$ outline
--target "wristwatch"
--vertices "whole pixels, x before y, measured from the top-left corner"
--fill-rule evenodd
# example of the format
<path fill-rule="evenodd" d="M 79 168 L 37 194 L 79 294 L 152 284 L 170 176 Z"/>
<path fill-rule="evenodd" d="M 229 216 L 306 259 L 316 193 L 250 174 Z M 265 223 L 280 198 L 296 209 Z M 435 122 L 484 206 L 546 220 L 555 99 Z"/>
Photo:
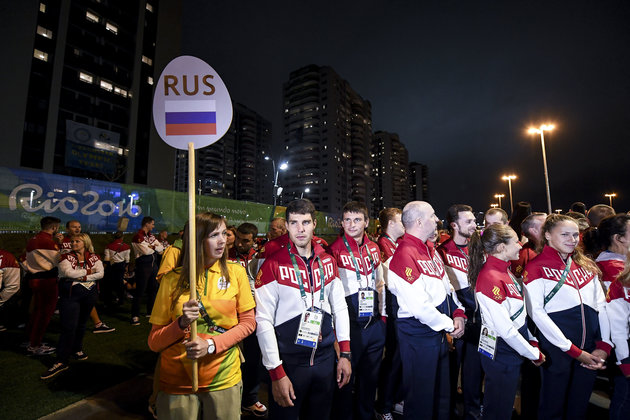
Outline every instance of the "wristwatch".
<path fill-rule="evenodd" d="M 340 352 L 340 358 L 344 358 L 351 362 L 351 352 Z"/>
<path fill-rule="evenodd" d="M 207 339 L 208 345 L 208 354 L 214 354 L 216 349 L 214 341 L 211 339 Z"/>

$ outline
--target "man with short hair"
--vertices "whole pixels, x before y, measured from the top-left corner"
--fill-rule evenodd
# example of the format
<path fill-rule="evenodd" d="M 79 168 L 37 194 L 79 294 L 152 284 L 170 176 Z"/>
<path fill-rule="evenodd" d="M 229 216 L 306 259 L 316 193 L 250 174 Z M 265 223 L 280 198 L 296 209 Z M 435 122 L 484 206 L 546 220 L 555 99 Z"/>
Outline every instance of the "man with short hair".
<path fill-rule="evenodd" d="M 136 288 L 134 291 L 131 312 L 132 317 L 131 324 L 135 326 L 140 324 L 139 315 L 140 305 L 140 301 L 146 290 L 147 296 L 147 300 L 146 305 L 147 315 L 151 314 L 153 305 L 157 291 L 157 284 L 156 277 L 158 270 L 159 254 L 163 252 L 162 244 L 159 241 L 151 232 L 155 226 L 155 220 L 151 217 L 147 216 L 142 219 L 141 227 L 132 239 L 132 246 L 135 256 L 135 272 Z"/>
<path fill-rule="evenodd" d="M 257 276 L 255 284 L 257 335 L 263 358 L 263 363 L 271 376 L 270 419 L 310 419 L 317 420 L 329 418 L 336 370 L 336 382 L 339 387 L 346 385 L 351 377 L 349 324 L 347 306 L 335 261 L 313 239 L 313 233 L 316 226 L 315 208 L 307 198 L 291 201 L 286 209 L 286 223 L 289 239 L 287 245 L 267 258 Z M 335 369 L 334 337 L 338 340 L 341 353 Z"/>
<path fill-rule="evenodd" d="M 238 226 L 236 232 L 234 246 L 229 250 L 228 258 L 240 264 L 248 271 L 248 275 L 250 278 L 250 282 L 253 287 L 253 276 L 250 275 L 248 268 L 249 263 L 255 255 L 256 251 L 254 247 L 256 238 L 258 234 L 258 228 L 253 223 L 245 222 Z"/>
<path fill-rule="evenodd" d="M 453 363 L 455 368 L 451 373 L 451 393 L 457 390 L 457 381 L 461 367 L 461 378 L 464 406 L 464 418 L 478 418 L 481 414 L 481 406 L 483 371 L 478 351 L 481 317 L 475 297 L 475 291 L 471 289 L 468 280 L 468 244 L 472 235 L 476 230 L 476 220 L 472 207 L 464 204 L 454 204 L 447 210 L 446 223 L 451 237 L 437 248 L 444 263 L 445 269 L 459 300 L 463 305 L 467 316 L 465 333 L 462 339 L 454 340 L 455 353 Z"/>
<path fill-rule="evenodd" d="M 484 215 L 485 227 L 487 227 L 493 224 L 499 224 L 508 225 L 508 215 L 503 209 L 499 208 L 489 208 Z"/>
<path fill-rule="evenodd" d="M 282 217 L 278 217 L 271 220 L 269 225 L 269 229 L 267 235 L 267 239 L 270 241 L 280 236 L 285 234 L 287 231 L 285 221 Z"/>
<path fill-rule="evenodd" d="M 374 415 L 374 405 L 379 369 L 384 349 L 386 327 L 385 294 L 379 247 L 367 237 L 366 232 L 369 221 L 367 205 L 356 201 L 350 201 L 342 208 L 342 224 L 344 232 L 330 247 L 330 251 L 337 264 L 346 299 L 350 321 L 350 341 L 353 358 L 352 363 L 353 379 L 350 386 L 337 390 L 333 410 L 333 418 L 344 419 L 358 419 L 371 420 Z"/>
<path fill-rule="evenodd" d="M 402 221 L 406 232 L 389 264 L 388 284 L 399 305 L 397 325 L 399 342 L 403 366 L 403 387 L 406 393 L 404 411 L 405 419 L 428 418 L 448 419 L 450 402 L 447 332 L 454 338 L 461 338 L 464 332 L 466 315 L 451 286 L 439 254 L 426 243 L 436 232 L 438 218 L 430 204 L 422 201 L 414 201 L 407 204 L 403 210 Z"/>
<path fill-rule="evenodd" d="M 63 254 L 71 252 L 71 236 L 81 233 L 82 228 L 81 223 L 77 220 L 71 220 L 66 223 L 66 233 L 60 245 L 60 253 Z"/>
<path fill-rule="evenodd" d="M 385 208 L 379 212 L 379 220 L 382 231 L 381 235 L 378 239 L 377 243 L 381 252 L 381 258 L 383 263 L 393 256 L 396 248 L 398 239 L 405 233 L 404 227 L 401 220 L 402 212 L 399 208 Z"/>
<path fill-rule="evenodd" d="M 58 292 L 57 282 L 58 278 L 59 245 L 54 238 L 59 231 L 60 219 L 50 216 L 46 216 L 40 220 L 41 231 L 28 241 L 26 249 L 26 259 L 23 265 L 27 272 L 25 277 L 32 292 L 32 312 L 27 327 L 27 332 L 29 339 L 28 352 L 37 356 L 49 354 L 55 351 L 55 348 L 42 344 L 42 339 L 56 307 Z"/>
<path fill-rule="evenodd" d="M 588 211 L 587 216 L 589 223 L 591 227 L 597 227 L 603 218 L 610 216 L 615 215 L 615 210 L 611 206 L 603 204 L 598 204 L 591 207 Z"/>

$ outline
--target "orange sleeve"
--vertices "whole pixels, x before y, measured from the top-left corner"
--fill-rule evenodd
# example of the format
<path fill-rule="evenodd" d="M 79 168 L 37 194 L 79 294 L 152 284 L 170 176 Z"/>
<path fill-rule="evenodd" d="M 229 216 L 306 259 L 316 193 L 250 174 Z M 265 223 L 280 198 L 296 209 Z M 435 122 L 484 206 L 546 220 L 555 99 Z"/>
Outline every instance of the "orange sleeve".
<path fill-rule="evenodd" d="M 238 314 L 239 319 L 239 323 L 224 333 L 213 337 L 212 338 L 215 344 L 216 352 L 218 354 L 232 347 L 250 335 L 256 329 L 255 312 L 254 308 Z"/>
<path fill-rule="evenodd" d="M 155 352 L 160 352 L 175 343 L 180 341 L 186 335 L 186 330 L 182 330 L 179 326 L 178 319 L 167 325 L 153 325 L 148 338 L 148 344 L 151 350 Z"/>

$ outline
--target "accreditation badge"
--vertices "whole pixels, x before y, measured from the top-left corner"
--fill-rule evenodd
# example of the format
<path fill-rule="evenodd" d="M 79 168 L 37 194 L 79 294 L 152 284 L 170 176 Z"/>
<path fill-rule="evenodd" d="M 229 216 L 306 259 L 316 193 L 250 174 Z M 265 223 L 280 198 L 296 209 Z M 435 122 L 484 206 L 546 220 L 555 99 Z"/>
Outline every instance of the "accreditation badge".
<path fill-rule="evenodd" d="M 368 288 L 363 289 L 359 289 L 358 294 L 358 317 L 369 317 L 373 315 L 374 311 L 374 291 Z"/>
<path fill-rule="evenodd" d="M 323 313 L 317 308 L 312 308 L 303 312 L 301 316 L 295 344 L 310 348 L 316 348 L 319 341 Z"/>
<path fill-rule="evenodd" d="M 482 324 L 478 348 L 478 352 L 487 357 L 494 360 L 496 350 L 497 340 L 497 336 L 496 332 L 491 329 L 484 324 Z"/>

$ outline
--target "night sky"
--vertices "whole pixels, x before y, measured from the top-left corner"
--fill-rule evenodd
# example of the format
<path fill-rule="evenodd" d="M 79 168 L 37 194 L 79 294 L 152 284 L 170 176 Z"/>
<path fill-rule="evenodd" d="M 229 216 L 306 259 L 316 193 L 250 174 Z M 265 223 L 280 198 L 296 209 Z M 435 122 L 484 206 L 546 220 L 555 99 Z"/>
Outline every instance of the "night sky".
<path fill-rule="evenodd" d="M 531 124 L 554 123 L 557 130 L 545 136 L 553 209 L 567 209 L 573 201 L 583 201 L 589 206 L 608 202 L 603 193 L 617 192 L 614 206 L 617 211 L 630 211 L 630 2 L 624 1 L 370 1 L 244 1 L 216 2 L 184 0 L 183 53 L 200 57 L 218 71 L 230 91 L 233 101 L 243 103 L 273 122 L 274 143 L 282 142 L 282 84 L 293 70 L 309 64 L 328 65 L 351 84 L 353 89 L 372 104 L 373 129 L 398 133 L 413 160 L 429 165 L 431 202 L 441 218 L 451 203 L 468 203 L 481 212 L 488 208 L 497 192 L 506 194 L 502 208 L 509 210 L 507 183 L 499 179 L 503 174 L 514 173 L 519 177 L 513 184 L 514 201 L 530 201 L 534 210 L 547 211 L 540 139 L 525 132 Z"/>

